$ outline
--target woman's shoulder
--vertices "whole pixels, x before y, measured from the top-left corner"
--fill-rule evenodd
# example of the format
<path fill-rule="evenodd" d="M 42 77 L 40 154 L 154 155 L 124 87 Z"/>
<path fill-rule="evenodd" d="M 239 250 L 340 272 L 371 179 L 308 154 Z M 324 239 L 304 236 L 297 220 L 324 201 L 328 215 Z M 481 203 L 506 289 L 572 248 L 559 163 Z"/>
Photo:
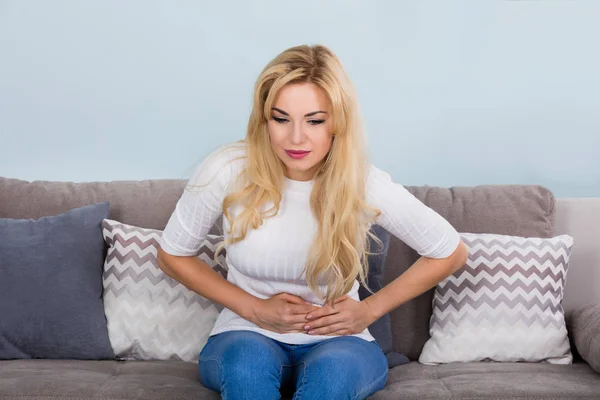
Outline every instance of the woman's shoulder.
<path fill-rule="evenodd" d="M 374 186 L 372 185 L 378 186 L 382 184 L 397 183 L 393 182 L 390 174 L 386 171 L 369 162 L 367 165 L 367 172 L 366 174 L 367 186 Z"/>
<path fill-rule="evenodd" d="M 238 141 L 234 142 L 231 142 L 221 145 L 209 153 L 205 160 L 212 164 L 216 164 L 221 166 L 226 164 L 238 162 L 243 160 L 247 157 L 246 145 L 244 141 Z"/>
<path fill-rule="evenodd" d="M 212 178 L 218 177 L 220 181 L 228 181 L 239 174 L 243 170 L 247 154 L 245 143 L 244 141 L 237 141 L 224 144 L 219 146 L 208 154 L 195 169 L 189 182 L 196 182 L 200 179 L 207 177 Z"/>
<path fill-rule="evenodd" d="M 378 203 L 382 202 L 386 202 L 393 198 L 399 201 L 408 198 L 412 196 L 406 187 L 394 179 L 389 172 L 370 163 L 369 163 L 366 180 L 366 195 L 370 200 Z"/>

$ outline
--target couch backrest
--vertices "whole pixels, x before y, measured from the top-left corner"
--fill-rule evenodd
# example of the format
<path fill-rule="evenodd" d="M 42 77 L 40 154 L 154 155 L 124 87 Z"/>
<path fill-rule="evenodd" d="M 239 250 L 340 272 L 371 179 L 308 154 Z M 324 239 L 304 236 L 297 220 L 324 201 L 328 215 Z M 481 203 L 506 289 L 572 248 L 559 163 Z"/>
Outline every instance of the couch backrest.
<path fill-rule="evenodd" d="M 9 218 L 38 218 L 45 216 L 57 215 L 66 212 L 70 209 L 101 201 L 110 201 L 110 218 L 121 222 L 146 228 L 163 229 L 175 207 L 176 203 L 183 191 L 186 182 L 182 180 L 153 180 L 131 181 L 93 182 L 82 183 L 35 181 L 31 182 L 0 177 L 0 217 Z"/>
<path fill-rule="evenodd" d="M 108 200 L 111 205 L 110 218 L 126 223 L 148 228 L 163 229 L 185 185 L 184 180 L 155 180 L 78 183 L 37 181 L 29 182 L 14 179 L 0 178 L 0 217 L 19 218 L 35 218 L 63 213 L 73 208 L 100 201 Z M 497 186 L 486 185 L 473 187 L 460 187 L 448 189 L 431 187 L 407 187 L 415 196 L 446 218 L 461 232 L 485 232 L 526 236 L 551 237 L 554 233 L 555 199 L 547 189 L 539 186 Z M 395 350 L 405 354 L 412 359 L 417 359 L 429 334 L 429 320 L 431 313 L 432 290 L 391 312 Z M 386 263 L 386 283 L 392 280 L 409 267 L 417 258 L 417 253 L 393 237 Z"/>

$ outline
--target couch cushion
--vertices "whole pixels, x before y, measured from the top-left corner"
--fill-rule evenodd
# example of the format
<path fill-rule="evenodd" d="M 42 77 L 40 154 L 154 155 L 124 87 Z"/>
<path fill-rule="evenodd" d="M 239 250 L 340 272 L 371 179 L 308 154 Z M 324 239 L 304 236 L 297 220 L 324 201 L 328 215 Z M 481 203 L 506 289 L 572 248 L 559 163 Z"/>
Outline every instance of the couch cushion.
<path fill-rule="evenodd" d="M 101 222 L 109 214 L 109 202 L 101 202 L 71 210 L 61 215 L 32 219 L 0 218 L 0 359 L 58 358 L 69 359 L 112 359 L 114 354 L 110 345 L 102 300 L 102 267 L 104 260 L 104 242 L 102 238 Z"/>
<path fill-rule="evenodd" d="M 156 256 L 162 231 L 142 228 L 107 219 L 102 222 L 104 238 L 109 247 L 104 265 L 103 280 L 103 299 L 110 341 L 118 359 L 147 360 L 180 360 L 197 363 L 199 355 L 207 340 L 222 307 L 196 293 L 167 275 L 159 268 Z M 218 257 L 219 264 L 213 260 L 217 245 L 223 241 L 223 237 L 218 235 L 207 235 L 200 248 L 198 258 L 205 262 L 226 279 L 227 273 L 225 261 L 226 252 L 222 251 Z"/>
<path fill-rule="evenodd" d="M 438 284 L 435 291 L 430 329 L 431 338 L 426 343 L 418 361 L 427 364 L 488 360 L 495 361 L 547 361 L 554 364 L 570 364 L 572 359 L 563 310 L 561 305 L 573 239 L 568 235 L 562 235 L 551 238 L 530 238 L 493 234 L 478 234 L 462 233 L 461 237 L 470 254 L 465 266 Z"/>
<path fill-rule="evenodd" d="M 436 187 L 407 187 L 417 198 L 446 218 L 459 232 L 484 233 L 494 233 L 514 236 L 547 238 L 554 235 L 555 199 L 550 191 L 540 186 L 514 185 L 483 185 L 472 187 L 440 188 Z M 429 322 L 432 311 L 433 288 L 427 292 L 392 311 L 391 316 L 395 351 L 406 355 L 412 360 L 417 360 L 425 343 L 429 338 Z M 402 273 L 417 260 L 418 254 L 396 238 L 392 236 L 385 267 L 385 283 L 387 284 Z"/>
<path fill-rule="evenodd" d="M 573 324 L 572 329 L 573 338 L 577 349 L 584 360 L 589 363 L 592 368 L 600 374 L 600 302 L 596 303 L 591 303 L 580 307 L 573 312 L 572 319 Z"/>
<path fill-rule="evenodd" d="M 94 398 L 105 400 L 137 399 L 144 400 L 167 399 L 171 400 L 204 399 L 220 399 L 219 395 L 202 386 L 196 364 L 179 361 L 90 361 L 68 360 L 16 360 L 14 361 L 0 361 L 0 399 L 51 399 L 88 400 Z"/>
<path fill-rule="evenodd" d="M 370 399 L 385 400 L 443 400 L 525 399 L 530 400 L 597 399 L 600 392 L 600 374 L 595 373 L 587 364 L 581 363 L 566 365 L 557 365 L 542 363 L 487 363 L 483 362 L 446 364 L 437 366 L 428 366 L 414 362 L 391 369 L 385 389 L 373 395 Z"/>
<path fill-rule="evenodd" d="M 193 399 L 220 399 L 219 395 L 202 386 L 196 365 L 190 363 L 173 361 L 78 361 L 56 360 L 19 360 L 15 361 L 0 361 L 0 400 L 51 399 L 87 400 L 93 398 L 105 400 L 164 399 L 174 400 Z M 600 392 L 600 374 L 595 373 L 587 364 L 560 365 L 516 363 L 471 363 L 428 366 L 413 362 L 391 369 L 386 387 L 369 399 L 434 400 L 507 398 L 536 399 L 597 399 Z"/>

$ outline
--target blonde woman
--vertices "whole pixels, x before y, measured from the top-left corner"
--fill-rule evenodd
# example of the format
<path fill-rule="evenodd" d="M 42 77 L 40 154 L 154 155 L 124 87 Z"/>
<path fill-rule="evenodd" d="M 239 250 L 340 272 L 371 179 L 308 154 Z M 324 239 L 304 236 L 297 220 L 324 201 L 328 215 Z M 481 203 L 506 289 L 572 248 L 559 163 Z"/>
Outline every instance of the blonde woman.
<path fill-rule="evenodd" d="M 445 219 L 419 201 L 385 172 L 368 163 L 355 92 L 337 57 L 328 48 L 319 45 L 293 47 L 282 52 L 265 67 L 256 83 L 246 139 L 214 150 L 196 169 L 163 232 L 158 264 L 170 276 L 201 295 L 224 306 L 198 359 L 202 383 L 227 399 L 278 399 L 281 393 L 294 395 L 294 399 L 363 399 L 384 387 L 389 372 L 386 358 L 367 327 L 378 318 L 424 292 L 465 264 L 467 251 L 455 229 Z M 422 255 L 405 273 L 362 302 L 358 298 L 359 281 L 366 283 L 370 228 L 377 223 Z M 226 248 L 229 271 L 227 281 L 195 256 L 213 223 L 223 213 L 224 242 L 219 249 Z"/>

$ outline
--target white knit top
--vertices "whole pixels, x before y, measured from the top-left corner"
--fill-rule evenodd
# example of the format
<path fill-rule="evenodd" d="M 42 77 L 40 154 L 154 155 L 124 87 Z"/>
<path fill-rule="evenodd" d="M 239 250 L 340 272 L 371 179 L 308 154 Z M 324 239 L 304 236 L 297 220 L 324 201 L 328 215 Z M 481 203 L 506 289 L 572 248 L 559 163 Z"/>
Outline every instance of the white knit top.
<path fill-rule="evenodd" d="M 226 260 L 228 268 L 228 281 L 259 298 L 266 299 L 283 291 L 300 297 L 313 304 L 324 305 L 322 301 L 310 290 L 302 273 L 308 252 L 317 228 L 317 222 L 311 212 L 309 202 L 313 181 L 296 181 L 286 178 L 279 210 L 276 216 L 265 219 L 263 225 L 256 230 L 249 230 L 245 239 L 237 243 L 226 247 Z M 200 187 L 188 187 L 181 196 L 161 238 L 160 245 L 165 252 L 177 256 L 191 256 L 196 255 L 204 239 L 222 211 L 222 203 L 225 196 L 232 190 L 235 179 L 243 169 L 245 152 L 243 143 L 223 146 L 210 154 L 196 169 L 188 183 Z M 383 211 L 375 222 L 417 251 L 420 255 L 433 258 L 444 258 L 452 254 L 459 244 L 459 234 L 445 219 L 417 199 L 401 185 L 392 181 L 389 174 L 371 165 L 367 179 L 366 192 L 368 204 Z M 293 344 L 305 344 L 335 337 L 294 333 L 280 334 L 263 329 L 224 307 L 217 320 L 210 335 L 232 330 L 246 330 L 255 331 L 282 342 Z M 359 301 L 358 289 L 360 284 L 356 280 L 348 295 Z M 354 335 L 369 341 L 375 340 L 366 328 L 362 333 Z M 223 232 L 227 233 L 229 226 L 227 219 L 223 217 Z M 238 206 L 231 209 L 234 216 L 241 210 Z M 326 286 L 320 287 L 324 293 Z"/>

